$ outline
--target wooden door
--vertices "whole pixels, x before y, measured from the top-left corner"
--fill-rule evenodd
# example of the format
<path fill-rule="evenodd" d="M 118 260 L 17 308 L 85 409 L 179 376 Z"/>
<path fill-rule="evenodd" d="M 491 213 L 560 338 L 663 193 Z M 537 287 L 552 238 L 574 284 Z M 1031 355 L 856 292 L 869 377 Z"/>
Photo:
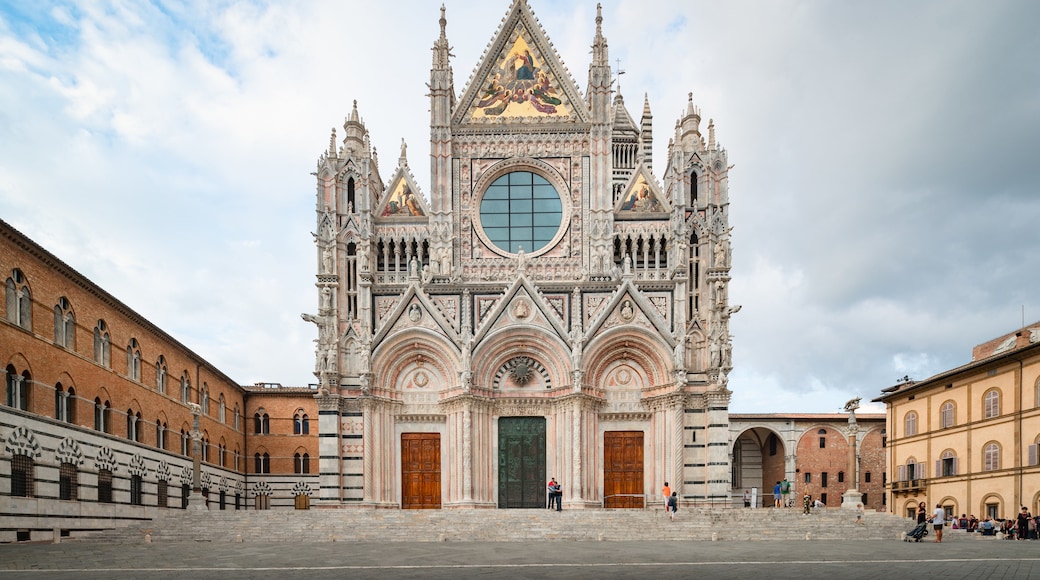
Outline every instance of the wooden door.
<path fill-rule="evenodd" d="M 644 508 L 643 431 L 614 431 L 604 433 L 604 508 Z"/>
<path fill-rule="evenodd" d="M 440 433 L 405 433 L 401 435 L 402 477 L 402 509 L 439 509 L 441 505 L 441 482 Z"/>
<path fill-rule="evenodd" d="M 547 479 L 545 470 L 546 458 L 546 422 L 544 417 L 504 417 L 499 419 L 499 508 L 545 508 L 547 503 L 546 488 Z"/>

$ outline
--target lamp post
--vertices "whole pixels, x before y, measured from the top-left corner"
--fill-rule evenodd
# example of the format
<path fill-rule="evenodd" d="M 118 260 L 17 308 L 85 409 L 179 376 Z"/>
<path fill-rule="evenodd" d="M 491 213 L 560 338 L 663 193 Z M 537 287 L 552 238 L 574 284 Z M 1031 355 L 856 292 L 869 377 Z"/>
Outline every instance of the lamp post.
<path fill-rule="evenodd" d="M 188 500 L 187 510 L 191 511 L 203 511 L 207 510 L 206 501 L 201 490 L 201 444 L 202 434 L 200 424 L 200 417 L 203 410 L 199 404 L 189 402 L 188 405 L 193 417 L 193 425 L 190 433 L 192 440 L 193 464 L 192 490 Z"/>

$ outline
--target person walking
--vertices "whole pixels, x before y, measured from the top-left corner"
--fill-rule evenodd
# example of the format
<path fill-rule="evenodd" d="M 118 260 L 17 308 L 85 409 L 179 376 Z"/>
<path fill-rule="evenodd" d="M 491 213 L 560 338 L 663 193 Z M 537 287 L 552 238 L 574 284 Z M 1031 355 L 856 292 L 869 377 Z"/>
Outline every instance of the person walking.
<path fill-rule="evenodd" d="M 789 482 L 786 477 L 780 482 L 780 491 L 782 499 L 782 505 L 785 507 L 792 507 L 793 504 L 789 503 L 791 487 Z"/>
<path fill-rule="evenodd" d="M 669 503 L 672 492 L 668 482 L 666 481 L 663 486 L 661 492 L 664 499 L 664 505 L 666 512 L 669 512 Z"/>
<path fill-rule="evenodd" d="M 856 518 L 855 523 L 859 525 L 865 525 L 863 521 L 863 517 L 864 511 L 862 503 L 858 503 L 856 509 Z"/>
<path fill-rule="evenodd" d="M 677 510 L 677 492 L 672 492 L 670 496 L 667 499 L 667 509 L 670 515 L 670 519 L 674 521 Z"/>
<path fill-rule="evenodd" d="M 933 528 L 936 534 L 936 538 L 935 543 L 941 543 L 943 530 L 945 519 L 945 511 L 941 504 L 937 504 L 932 520 Z"/>

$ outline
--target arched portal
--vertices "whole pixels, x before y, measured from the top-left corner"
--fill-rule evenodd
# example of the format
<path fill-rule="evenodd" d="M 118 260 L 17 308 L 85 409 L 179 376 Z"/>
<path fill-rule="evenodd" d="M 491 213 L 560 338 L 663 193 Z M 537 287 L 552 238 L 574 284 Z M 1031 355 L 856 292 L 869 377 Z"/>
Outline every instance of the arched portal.
<path fill-rule="evenodd" d="M 736 498 L 741 498 L 746 490 L 758 489 L 757 498 L 757 507 L 773 505 L 773 485 L 785 478 L 785 449 L 782 438 L 773 430 L 763 427 L 755 427 L 744 431 L 735 439 L 731 453 L 731 480 L 732 484 L 731 495 Z"/>

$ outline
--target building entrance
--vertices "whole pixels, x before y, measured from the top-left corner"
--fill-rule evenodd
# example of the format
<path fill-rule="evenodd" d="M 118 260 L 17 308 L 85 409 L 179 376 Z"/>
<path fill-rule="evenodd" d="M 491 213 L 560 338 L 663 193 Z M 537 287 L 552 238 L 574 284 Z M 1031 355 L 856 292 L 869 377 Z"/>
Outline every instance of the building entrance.
<path fill-rule="evenodd" d="M 499 419 L 499 451 L 498 455 L 499 477 L 499 508 L 545 508 L 547 503 L 546 492 L 546 421 L 544 417 L 504 417 Z"/>
<path fill-rule="evenodd" d="M 604 433 L 604 508 L 645 508 L 643 460 L 643 431 L 609 431 Z"/>
<path fill-rule="evenodd" d="M 404 433 L 401 437 L 402 477 L 402 509 L 437 509 L 441 507 L 441 478 L 440 433 Z"/>

